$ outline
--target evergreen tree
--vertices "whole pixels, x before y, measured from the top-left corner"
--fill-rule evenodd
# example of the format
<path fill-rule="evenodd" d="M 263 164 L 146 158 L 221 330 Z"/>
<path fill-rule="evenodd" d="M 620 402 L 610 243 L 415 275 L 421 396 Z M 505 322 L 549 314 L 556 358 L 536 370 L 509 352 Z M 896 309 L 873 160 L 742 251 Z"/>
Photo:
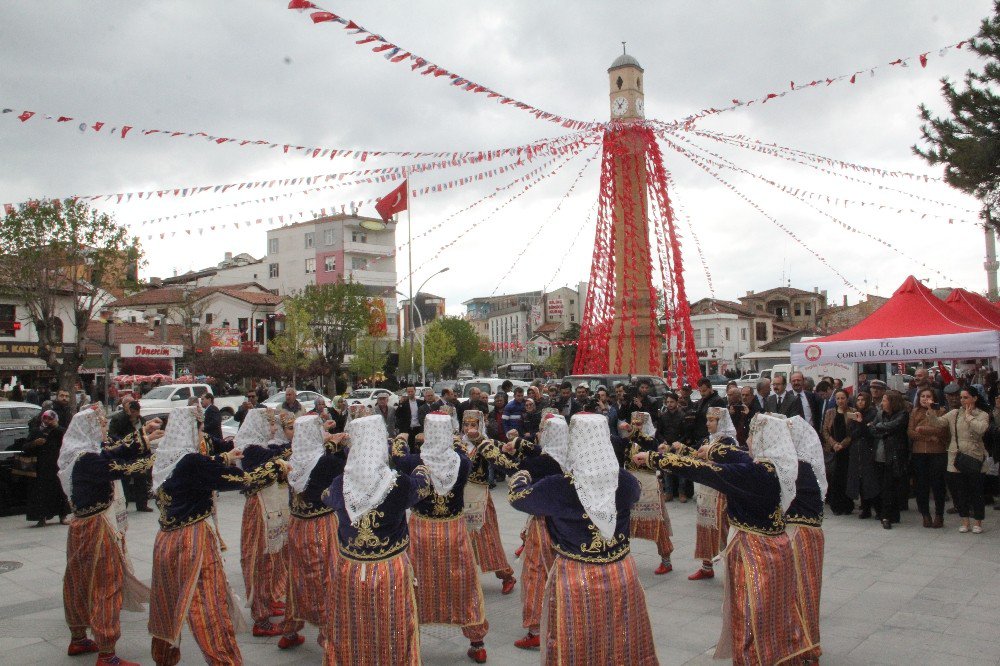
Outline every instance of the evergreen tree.
<path fill-rule="evenodd" d="M 970 41 L 970 48 L 986 61 L 982 72 L 967 71 L 961 91 L 946 77 L 942 79 L 942 93 L 950 109 L 950 118 L 935 117 L 925 105 L 920 105 L 920 115 L 924 123 L 921 128 L 923 138 L 928 147 L 913 146 L 913 151 L 932 165 L 943 164 L 945 183 L 977 197 L 982 203 L 982 216 L 986 223 L 1000 230 L 1000 138 L 1000 96 L 995 92 L 1000 84 L 1000 0 L 995 0 L 993 16 L 983 19 L 978 35 Z"/>

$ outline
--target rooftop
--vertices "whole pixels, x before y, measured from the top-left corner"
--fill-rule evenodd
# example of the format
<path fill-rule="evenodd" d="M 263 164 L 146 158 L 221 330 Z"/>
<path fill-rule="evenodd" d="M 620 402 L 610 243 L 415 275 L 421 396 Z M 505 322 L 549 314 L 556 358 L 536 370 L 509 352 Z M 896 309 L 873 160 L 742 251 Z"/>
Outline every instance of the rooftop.
<path fill-rule="evenodd" d="M 267 290 L 255 281 L 241 284 L 224 286 L 211 286 L 192 288 L 173 287 L 151 288 L 113 302 L 109 307 L 115 308 L 138 307 L 160 305 L 167 305 L 185 302 L 185 300 L 196 301 L 215 293 L 221 293 L 254 305 L 276 305 L 282 301 L 281 297 Z"/>
<path fill-rule="evenodd" d="M 623 53 L 622 55 L 618 56 L 609 68 L 609 72 L 612 70 L 620 67 L 631 66 L 638 68 L 640 71 L 644 71 L 640 64 L 638 62 L 633 56 Z"/>

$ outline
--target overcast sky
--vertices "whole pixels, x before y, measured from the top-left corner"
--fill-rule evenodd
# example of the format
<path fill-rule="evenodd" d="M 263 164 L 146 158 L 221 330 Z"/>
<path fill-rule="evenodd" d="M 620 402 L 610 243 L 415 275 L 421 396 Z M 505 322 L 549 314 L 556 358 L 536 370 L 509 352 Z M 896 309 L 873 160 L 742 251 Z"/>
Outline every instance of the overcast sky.
<path fill-rule="evenodd" d="M 113 2 L 7 0 L 0 5 L 0 107 L 16 110 L 0 118 L 0 204 L 39 197 L 121 192 L 313 175 L 397 165 L 399 160 L 311 159 L 257 147 L 220 146 L 203 140 L 132 136 L 124 140 L 77 130 L 77 123 L 19 122 L 14 116 L 25 110 L 105 123 L 335 148 L 454 151 L 517 145 L 567 132 L 560 127 L 389 62 L 365 48 L 336 24 L 315 25 L 280 1 Z M 503 2 L 338 2 L 324 6 L 453 72 L 552 113 L 585 120 L 608 119 L 607 68 L 625 41 L 645 69 L 646 117 L 669 120 L 715 105 L 788 89 L 789 83 L 840 75 L 930 50 L 927 67 L 883 67 L 856 82 L 822 86 L 700 121 L 700 129 L 748 136 L 869 166 L 935 174 L 909 149 L 919 138 L 918 103 L 941 110 L 939 77 L 959 78 L 977 60 L 968 52 L 937 50 L 973 35 L 993 4 L 987 0 L 832 2 L 615 2 Z M 414 242 L 415 281 L 450 266 L 426 288 L 447 298 L 451 313 L 472 296 L 574 284 L 589 274 L 600 160 L 592 161 L 569 198 L 556 210 L 592 148 L 491 217 L 504 195 L 453 218 L 442 230 Z M 871 238 L 848 232 L 814 209 L 750 177 L 731 173 L 724 176 L 861 289 L 888 295 L 910 273 L 934 286 L 958 285 L 985 291 L 983 233 L 974 226 L 896 212 L 815 204 L 843 222 L 888 242 L 904 256 Z M 831 301 L 859 295 L 753 208 L 665 145 L 664 158 L 678 185 L 671 195 L 687 219 L 680 222 L 689 297 L 709 296 L 708 280 L 687 225 L 699 236 L 717 297 L 730 299 L 789 280 L 794 287 L 828 289 Z M 367 185 L 286 197 L 273 204 L 233 207 L 152 227 L 139 221 L 294 191 L 300 187 L 101 206 L 140 235 L 147 255 L 146 276 L 163 276 L 216 264 L 226 251 L 265 254 L 264 227 L 168 237 L 173 231 L 307 210 L 378 196 L 393 186 Z M 813 169 L 691 137 L 753 172 L 796 189 L 974 221 L 976 202 L 939 184 L 865 176 L 891 187 L 954 205 L 944 206 L 820 173 Z M 512 180 L 507 176 L 415 200 L 412 223 L 415 235 Z M 469 169 L 415 176 L 414 188 L 480 170 Z M 441 245 L 473 225 L 476 229 L 432 260 Z M 526 253 L 512 273 L 514 257 Z"/>

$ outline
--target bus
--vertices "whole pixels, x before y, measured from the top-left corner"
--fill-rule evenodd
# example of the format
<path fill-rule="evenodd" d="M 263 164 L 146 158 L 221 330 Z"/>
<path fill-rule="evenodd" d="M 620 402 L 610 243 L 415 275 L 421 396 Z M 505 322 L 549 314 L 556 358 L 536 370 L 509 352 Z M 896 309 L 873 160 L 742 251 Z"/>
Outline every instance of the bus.
<path fill-rule="evenodd" d="M 529 382 L 536 377 L 536 366 L 531 363 L 522 362 L 520 363 L 511 363 L 498 366 L 497 371 L 497 376 L 502 379 L 520 380 Z"/>

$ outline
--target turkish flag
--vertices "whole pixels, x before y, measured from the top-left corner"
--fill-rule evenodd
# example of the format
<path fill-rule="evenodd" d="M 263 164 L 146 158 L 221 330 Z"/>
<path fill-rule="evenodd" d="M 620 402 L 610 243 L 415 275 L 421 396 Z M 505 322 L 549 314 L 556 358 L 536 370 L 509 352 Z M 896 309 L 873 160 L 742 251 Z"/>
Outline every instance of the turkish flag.
<path fill-rule="evenodd" d="M 391 216 L 408 208 L 408 178 L 403 183 L 377 202 L 375 206 L 377 212 L 384 221 L 388 221 Z"/>

